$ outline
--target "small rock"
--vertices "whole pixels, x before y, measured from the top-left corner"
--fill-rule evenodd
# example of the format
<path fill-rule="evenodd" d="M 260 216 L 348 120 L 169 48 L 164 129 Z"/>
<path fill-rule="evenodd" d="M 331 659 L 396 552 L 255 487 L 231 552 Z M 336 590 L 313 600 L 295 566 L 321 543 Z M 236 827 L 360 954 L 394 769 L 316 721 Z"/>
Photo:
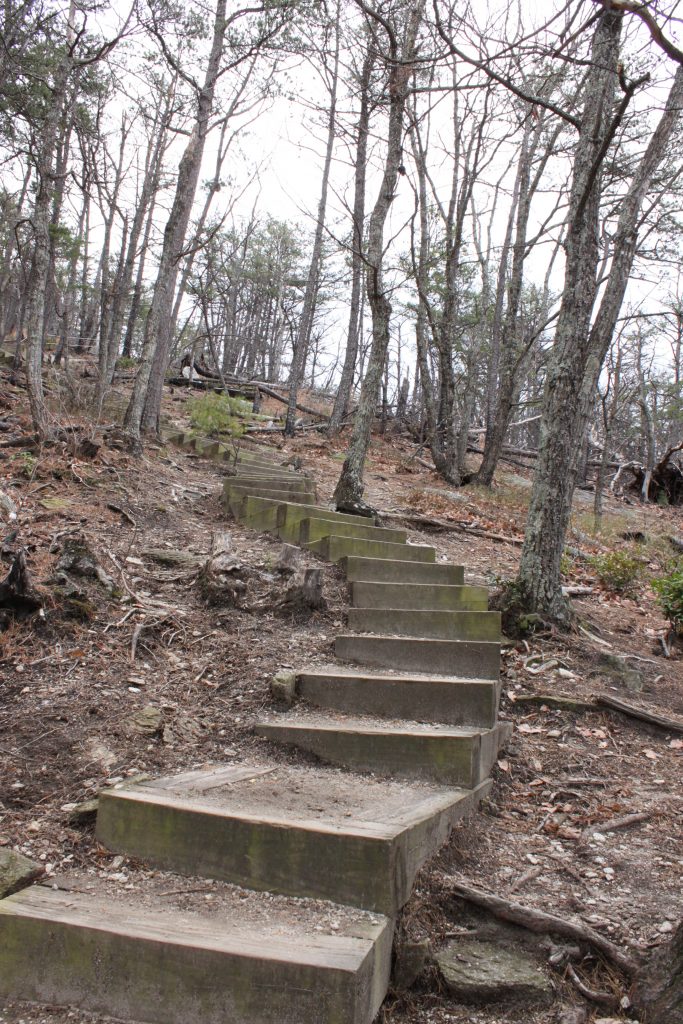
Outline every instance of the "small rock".
<path fill-rule="evenodd" d="M 80 827 L 92 824 L 96 819 L 99 803 L 97 797 L 77 804 L 69 809 L 68 817 L 67 819 L 70 825 Z"/>
<path fill-rule="evenodd" d="M 142 735 L 155 735 L 161 732 L 163 724 L 163 714 L 161 710 L 151 705 L 146 705 L 135 713 L 130 720 L 131 729 L 135 732 Z"/>
<path fill-rule="evenodd" d="M 450 993 L 464 1002 L 482 1003 L 497 1002 L 504 1004 L 515 1000 L 544 1005 L 550 1004 L 554 996 L 554 990 L 551 982 L 540 970 L 532 958 L 518 950 L 504 949 L 494 943 L 471 940 L 459 940 L 450 943 L 436 955 L 435 959 Z"/>
<path fill-rule="evenodd" d="M 45 868 L 16 851 L 7 849 L 0 849 L 0 900 L 25 888 L 44 874 Z"/>
<path fill-rule="evenodd" d="M 274 699 L 278 702 L 292 707 L 296 699 L 297 681 L 296 673 L 292 671 L 281 670 L 272 677 L 271 682 L 271 692 Z"/>

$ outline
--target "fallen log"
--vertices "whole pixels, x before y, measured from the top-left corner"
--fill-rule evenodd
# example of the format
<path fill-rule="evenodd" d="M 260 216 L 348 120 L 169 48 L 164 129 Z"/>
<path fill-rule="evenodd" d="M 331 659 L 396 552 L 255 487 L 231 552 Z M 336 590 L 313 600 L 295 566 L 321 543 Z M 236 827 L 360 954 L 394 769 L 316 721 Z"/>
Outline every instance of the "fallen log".
<path fill-rule="evenodd" d="M 450 890 L 466 901 L 480 907 L 499 919 L 504 920 L 538 934 L 554 934 L 591 946 L 629 977 L 633 977 L 640 969 L 640 962 L 638 958 L 627 953 L 615 944 L 587 925 L 566 919 L 516 903 L 467 885 L 461 882 L 455 881 L 449 884 Z"/>
<path fill-rule="evenodd" d="M 261 382 L 249 382 L 254 384 L 262 393 L 267 395 L 275 400 L 287 405 L 289 404 L 289 398 L 281 395 L 271 387 Z M 329 420 L 331 415 L 305 406 L 300 403 L 296 403 L 296 409 L 306 414 Z"/>

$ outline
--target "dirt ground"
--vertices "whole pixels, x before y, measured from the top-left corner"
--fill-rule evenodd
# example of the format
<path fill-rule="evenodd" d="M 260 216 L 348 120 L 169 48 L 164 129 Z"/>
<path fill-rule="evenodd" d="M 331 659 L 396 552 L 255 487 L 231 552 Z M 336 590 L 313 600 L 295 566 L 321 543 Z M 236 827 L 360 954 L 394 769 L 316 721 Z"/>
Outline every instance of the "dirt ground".
<path fill-rule="evenodd" d="M 343 626 L 347 595 L 338 570 L 306 554 L 302 564 L 322 567 L 327 608 L 304 621 L 276 611 L 286 583 L 275 567 L 282 544 L 233 522 L 220 504 L 221 468 L 196 456 L 159 443 L 147 445 L 141 458 L 129 455 L 115 432 L 94 431 L 75 413 L 64 441 L 43 449 L 0 447 L 0 486 L 20 508 L 16 524 L 0 518 L 1 578 L 19 542 L 27 548 L 30 574 L 45 600 L 45 616 L 10 624 L 0 635 L 0 843 L 42 862 L 48 876 L 74 872 L 133 885 L 140 866 L 115 858 L 95 841 L 91 825 L 73 824 L 74 807 L 124 778 L 245 760 L 303 766 L 312 760 L 270 746 L 250 732 L 255 717 L 272 708 L 268 682 L 275 671 L 331 662 L 334 636 Z M 400 925 L 403 937 L 428 938 L 437 950 L 452 935 L 490 929 L 492 920 L 454 896 L 449 886 L 456 879 L 590 925 L 626 950 L 646 955 L 667 939 L 683 911 L 682 736 L 607 710 L 551 706 L 542 695 L 589 701 L 597 694 L 612 694 L 664 714 L 683 714 L 683 658 L 680 650 L 664 651 L 665 624 L 649 582 L 667 563 L 666 535 L 683 533 L 681 512 L 609 501 L 602 535 L 589 531 L 590 496 L 579 494 L 569 543 L 579 552 L 567 569 L 568 583 L 592 590 L 576 600 L 577 626 L 566 635 L 548 629 L 504 650 L 502 717 L 514 722 L 514 738 L 497 763 L 493 793 L 477 814 L 458 825 L 447 848 L 422 872 Z M 493 492 L 471 487 L 454 492 L 419 462 L 407 438 L 374 439 L 367 474 L 367 498 L 396 525 L 403 514 L 412 540 L 435 545 L 438 555 L 466 565 L 466 581 L 492 584 L 515 573 L 529 487 L 528 474 L 503 468 Z M 558 1020 L 562 1007 L 582 1000 L 562 972 L 550 972 L 558 994 L 553 1008 L 461 1006 L 452 1000 L 431 970 L 407 993 L 390 996 L 381 1013 L 383 1024 L 545 1022 Z M 215 538 L 227 530 L 248 585 L 243 608 L 211 607 L 202 596 L 195 562 L 165 566 L 145 552 L 165 548 L 207 557 Z M 300 455 L 323 500 L 330 497 L 343 459 L 344 439 L 332 445 L 320 435 L 308 434 L 286 444 L 276 435 L 279 452 Z M 610 594 L 596 579 L 586 558 L 616 545 L 642 559 L 642 574 L 629 597 Z M 110 582 L 79 578 L 78 593 L 66 595 L 57 565 L 66 540 L 84 538 Z M 22 391 L 0 370 L 0 442 L 29 428 Z M 99 1015 L 9 1004 L 0 1008 L 1 1024 L 105 1021 Z M 588 958 L 577 969 L 588 987 L 624 995 L 623 981 L 605 962 Z M 168 395 L 165 413 L 180 426 L 186 422 L 185 394 Z M 587 1003 L 590 1020 L 633 1016 Z M 88 458 L 77 445 L 86 432 L 102 446 Z M 532 946 L 547 971 L 548 940 L 536 938 Z M 527 944 L 529 933 L 514 928 L 505 941 Z M 647 534 L 647 544 L 618 537 L 626 530 Z M 625 659 L 631 673 L 618 672 L 607 655 Z M 451 530 L 428 526 L 419 517 L 451 522 Z"/>

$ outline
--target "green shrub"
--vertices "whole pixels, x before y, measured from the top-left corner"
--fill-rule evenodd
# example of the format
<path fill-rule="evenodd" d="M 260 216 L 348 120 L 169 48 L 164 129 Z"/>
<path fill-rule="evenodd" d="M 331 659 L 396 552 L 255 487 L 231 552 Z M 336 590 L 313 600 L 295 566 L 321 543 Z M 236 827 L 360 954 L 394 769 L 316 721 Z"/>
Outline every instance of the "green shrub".
<path fill-rule="evenodd" d="M 190 403 L 190 423 L 199 432 L 204 435 L 229 434 L 233 436 L 239 436 L 245 432 L 240 419 L 251 415 L 251 406 L 247 401 L 216 392 L 210 392 L 198 398 L 192 399 Z"/>
<path fill-rule="evenodd" d="M 659 602 L 665 616 L 671 624 L 676 633 L 683 636 L 683 559 L 678 564 L 669 575 L 652 580 L 652 586 L 659 597 Z"/>
<path fill-rule="evenodd" d="M 632 591 L 641 573 L 642 565 L 640 561 L 626 552 L 614 551 L 603 555 L 597 555 L 590 558 L 589 562 L 593 568 L 598 579 L 606 588 L 616 593 L 626 594 Z"/>
<path fill-rule="evenodd" d="M 131 369 L 137 366 L 139 362 L 135 359 L 127 356 L 120 356 L 116 362 L 116 370 L 122 370 Z"/>

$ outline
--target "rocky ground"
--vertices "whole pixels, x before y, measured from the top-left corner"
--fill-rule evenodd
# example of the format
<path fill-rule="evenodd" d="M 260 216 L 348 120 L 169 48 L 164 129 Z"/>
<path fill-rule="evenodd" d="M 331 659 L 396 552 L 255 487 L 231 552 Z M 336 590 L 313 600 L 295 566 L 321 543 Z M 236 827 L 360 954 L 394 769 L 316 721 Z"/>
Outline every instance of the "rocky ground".
<path fill-rule="evenodd" d="M 231 521 L 219 502 L 221 469 L 201 458 L 160 444 L 149 444 L 141 457 L 131 456 L 113 431 L 95 430 L 75 411 L 63 440 L 50 447 L 0 447 L 0 487 L 19 508 L 16 522 L 0 512 L 0 552 L 7 566 L 20 544 L 27 548 L 29 572 L 44 601 L 44 615 L 8 625 L 0 634 L 0 843 L 42 863 L 48 876 L 70 870 L 135 887 L 141 867 L 113 856 L 94 840 L 91 820 L 79 821 L 76 808 L 103 787 L 132 776 L 265 756 L 266 744 L 249 732 L 254 718 L 270 706 L 269 679 L 278 670 L 331 661 L 333 637 L 344 622 L 345 594 L 338 571 L 308 555 L 301 564 L 322 566 L 327 608 L 304 619 L 277 607 L 288 580 L 276 567 L 282 544 Z M 382 1012 L 383 1024 L 540 1022 L 560 1020 L 567 1007 L 585 1005 L 588 1020 L 629 1017 L 625 982 L 603 957 L 574 963 L 580 984 L 616 1000 L 616 1007 L 581 998 L 561 956 L 557 971 L 550 968 L 554 939 L 505 926 L 458 897 L 452 886 L 458 881 L 589 926 L 628 952 L 646 955 L 667 939 L 682 912 L 682 735 L 591 704 L 596 694 L 612 695 L 666 715 L 683 714 L 683 656 L 662 642 L 667 630 L 649 583 L 671 556 L 665 537 L 682 532 L 681 512 L 609 501 L 601 535 L 593 533 L 587 495 L 578 495 L 570 542 L 577 554 L 567 566 L 567 583 L 591 590 L 576 601 L 577 626 L 565 635 L 548 629 L 505 649 L 502 716 L 514 722 L 514 739 L 497 764 L 494 791 L 479 813 L 459 825 L 446 849 L 422 873 L 401 921 L 401 938 L 416 943 L 426 938 L 436 952 L 470 932 L 513 948 L 528 946 L 555 993 L 539 1007 L 505 998 L 489 1005 L 464 1005 L 433 966 L 426 966 L 412 987 L 389 998 Z M 503 468 L 493 492 L 471 487 L 452 492 L 421 464 L 408 438 L 374 439 L 368 471 L 368 497 L 392 525 L 403 519 L 414 540 L 435 545 L 440 555 L 465 563 L 467 581 L 492 584 L 513 574 L 523 531 L 529 475 Z M 200 571 L 216 540 L 226 531 L 246 589 L 237 608 L 207 603 Z M 300 456 L 324 499 L 330 496 L 343 459 L 344 439 L 334 444 L 309 433 L 287 444 L 274 434 L 280 452 Z M 616 596 L 600 583 L 587 556 L 611 550 L 629 551 L 642 567 L 629 595 Z M 8 424 L 0 440 L 29 430 L 23 394 L 6 373 L 0 377 L 0 419 Z M 104 1019 L 80 1012 L 12 1005 L 0 1008 L 0 1022 L 92 1022 Z M 95 571 L 78 574 L 68 556 L 77 542 L 92 553 Z M 184 394 L 168 396 L 166 414 L 177 423 L 187 422 Z M 303 763 L 300 755 L 267 751 L 285 764 Z M 195 556 L 163 560 L 163 550 Z"/>

